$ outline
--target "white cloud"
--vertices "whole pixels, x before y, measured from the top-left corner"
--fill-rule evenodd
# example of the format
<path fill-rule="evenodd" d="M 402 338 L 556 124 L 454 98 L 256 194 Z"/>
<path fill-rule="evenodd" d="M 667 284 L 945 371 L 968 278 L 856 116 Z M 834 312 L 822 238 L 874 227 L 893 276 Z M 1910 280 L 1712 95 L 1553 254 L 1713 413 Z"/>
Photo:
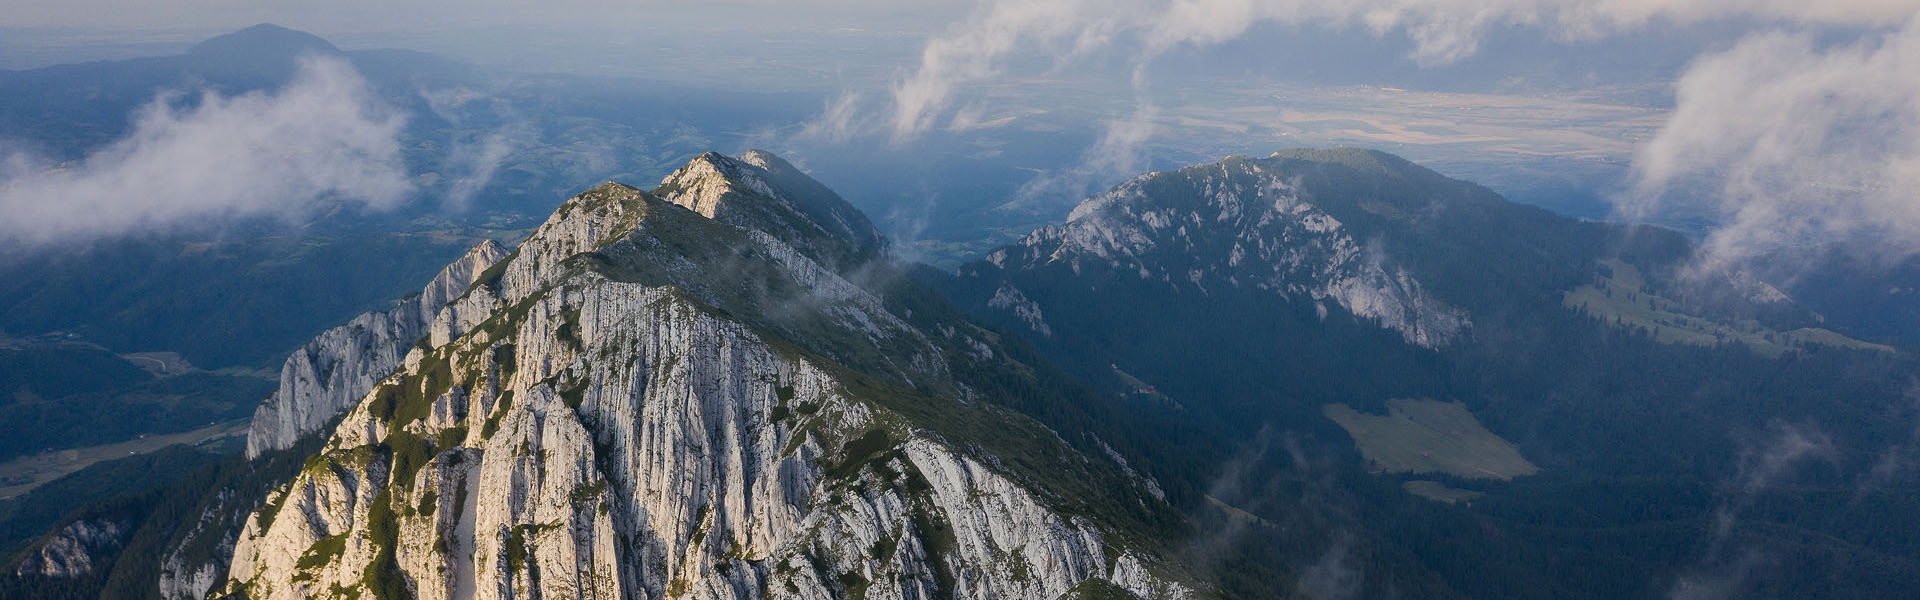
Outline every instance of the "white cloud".
<path fill-rule="evenodd" d="M 1146 144 L 1153 137 L 1160 112 L 1156 106 L 1142 98 L 1137 101 L 1135 110 L 1129 117 L 1109 121 L 1092 148 L 1088 150 L 1084 158 L 1086 166 L 1096 173 L 1125 175 L 1136 174 L 1148 167 L 1149 161 L 1146 151 Z"/>
<path fill-rule="evenodd" d="M 914 137 L 927 130 L 949 108 L 957 91 L 966 85 L 1001 76 L 1012 59 L 1038 56 L 1061 64 L 1124 45 L 1140 64 L 1178 46 L 1209 46 L 1242 37 L 1254 26 L 1270 23 L 1345 28 L 1360 25 L 1379 35 L 1401 33 L 1414 43 L 1411 58 L 1424 65 L 1446 64 L 1474 55 L 1485 32 L 1500 26 L 1542 27 L 1568 39 L 1587 39 L 1656 22 L 1691 23 L 1719 19 L 1754 19 L 1842 25 L 1887 25 L 1900 22 L 1920 7 L 1914 0 L 1835 0 L 1816 2 L 1793 0 L 1065 0 L 989 0 L 976 15 L 926 42 L 917 67 L 892 86 L 890 133 L 897 140 Z"/>
<path fill-rule="evenodd" d="M 861 129 L 856 120 L 863 114 L 858 110 L 863 96 L 855 92 L 846 92 L 828 101 L 822 114 L 816 118 L 804 124 L 796 138 L 804 140 L 821 140 L 833 143 L 846 143 Z"/>
<path fill-rule="evenodd" d="M 464 210 L 487 184 L 491 182 L 496 172 L 517 145 L 506 129 L 485 134 L 476 144 L 456 144 L 447 161 L 462 173 L 448 188 L 442 204 L 456 210 Z"/>
<path fill-rule="evenodd" d="M 1106 121 L 1093 144 L 1083 152 L 1074 166 L 1054 172 L 1042 172 L 1021 186 L 1015 193 L 1016 204 L 1032 204 L 1048 198 L 1079 198 L 1097 192 L 1096 187 L 1118 178 L 1132 177 L 1149 168 L 1150 158 L 1147 145 L 1157 131 L 1160 109 L 1141 95 L 1136 99 L 1134 111 L 1130 115 Z"/>
<path fill-rule="evenodd" d="M 1722 222 L 1706 241 L 1703 266 L 1722 266 L 1790 245 L 1866 239 L 1886 239 L 1888 252 L 1920 253 L 1920 248 L 1920 136 L 1920 18 L 1900 29 L 1843 46 L 1823 47 L 1810 35 L 1773 32 L 1751 35 L 1729 50 L 1700 58 L 1689 67 L 1677 85 L 1677 107 L 1655 138 L 1640 148 L 1635 159 L 1636 190 L 1625 205 L 1629 218 L 1688 201 L 1699 202 Z M 1673 189 L 1703 183 L 1711 190 L 1703 200 L 1687 198 Z"/>
<path fill-rule="evenodd" d="M 1674 208 L 1675 189 L 1709 183 L 1708 214 L 1723 224 L 1706 244 L 1707 267 L 1716 268 L 1786 244 L 1874 238 L 1888 240 L 1898 254 L 1920 253 L 1920 203 L 1911 192 L 1920 185 L 1920 0 L 1348 0 L 986 0 L 975 14 L 927 42 L 917 64 L 892 84 L 889 107 L 865 106 L 887 116 L 862 120 L 850 103 L 835 104 L 830 127 L 844 140 L 862 128 L 898 142 L 917 138 L 940 123 L 967 124 L 993 108 L 977 98 L 955 109 L 968 87 L 1006 81 L 1037 68 L 1059 72 L 1117 57 L 1132 64 L 1135 114 L 1116 117 L 1072 172 L 1042 175 L 1024 189 L 1022 194 L 1075 188 L 1074 181 L 1107 179 L 1141 163 L 1160 116 L 1145 95 L 1147 64 L 1174 48 L 1211 46 L 1240 38 L 1262 24 L 1360 29 L 1382 36 L 1401 35 L 1411 42 L 1410 58 L 1423 65 L 1448 64 L 1474 55 L 1488 32 L 1505 27 L 1535 28 L 1565 40 L 1587 40 L 1661 24 L 1688 25 L 1720 20 L 1801 32 L 1752 34 L 1732 48 L 1704 56 L 1687 68 L 1677 87 L 1678 107 L 1656 137 L 1637 150 L 1634 162 L 1636 189 L 1622 205 L 1628 218 Z M 1859 32 L 1860 42 L 1833 46 L 1814 33 Z"/>
<path fill-rule="evenodd" d="M 180 94 L 164 94 L 135 114 L 128 135 L 73 165 L 51 167 L 24 154 L 11 155 L 0 172 L 0 243 L 32 245 L 90 239 L 213 219 L 267 215 L 294 216 L 307 214 L 324 201 L 386 209 L 404 200 L 412 190 L 400 158 L 399 135 L 404 119 L 372 96 L 365 81 L 344 60 L 314 57 L 302 60 L 298 77 L 280 90 L 227 97 L 205 92 L 192 107 L 178 108 Z"/>

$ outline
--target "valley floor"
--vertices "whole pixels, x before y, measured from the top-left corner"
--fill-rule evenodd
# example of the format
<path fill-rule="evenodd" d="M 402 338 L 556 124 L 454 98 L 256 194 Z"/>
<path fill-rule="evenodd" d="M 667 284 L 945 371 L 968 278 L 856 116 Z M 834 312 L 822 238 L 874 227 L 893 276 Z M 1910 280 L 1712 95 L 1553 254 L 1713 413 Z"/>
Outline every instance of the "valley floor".
<path fill-rule="evenodd" d="M 0 463 L 0 500 L 22 495 L 46 483 L 76 472 L 96 463 L 137 454 L 144 454 L 177 444 L 197 445 L 221 438 L 246 435 L 248 423 L 246 419 L 213 424 L 200 429 L 172 434 L 152 435 L 127 441 L 88 447 L 52 451 Z"/>

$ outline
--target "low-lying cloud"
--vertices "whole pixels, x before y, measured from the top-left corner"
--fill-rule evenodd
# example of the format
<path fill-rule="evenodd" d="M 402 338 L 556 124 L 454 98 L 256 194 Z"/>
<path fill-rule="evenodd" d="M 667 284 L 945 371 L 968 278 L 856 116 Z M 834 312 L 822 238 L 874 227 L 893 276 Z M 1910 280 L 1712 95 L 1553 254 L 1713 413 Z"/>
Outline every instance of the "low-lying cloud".
<path fill-rule="evenodd" d="M 0 175 L 0 243 L 31 246 L 86 241 L 148 229 L 165 228 L 224 219 L 260 216 L 298 217 L 338 205 L 384 209 L 401 203 L 413 192 L 399 151 L 403 116 L 376 98 L 363 78 L 345 61 L 327 56 L 302 59 L 297 77 L 279 90 L 230 96 L 203 91 L 196 102 L 184 103 L 182 93 L 164 93 L 133 115 L 129 134 L 72 165 L 52 165 L 22 152 L 6 157 Z"/>
<path fill-rule="evenodd" d="M 1722 266 L 1790 246 L 1871 239 L 1882 240 L 1884 250 L 1905 255 L 1920 252 L 1920 140 L 1920 18 L 1901 28 L 1850 44 L 1825 47 L 1810 35 L 1775 32 L 1751 35 L 1731 49 L 1699 58 L 1687 69 L 1677 85 L 1677 108 L 1656 136 L 1635 157 L 1636 189 L 1626 208 L 1632 218 L 1687 202 L 1698 203 L 1721 222 L 1705 243 L 1702 266 Z M 1706 187 L 1705 194 L 1674 193 L 1675 187 Z"/>

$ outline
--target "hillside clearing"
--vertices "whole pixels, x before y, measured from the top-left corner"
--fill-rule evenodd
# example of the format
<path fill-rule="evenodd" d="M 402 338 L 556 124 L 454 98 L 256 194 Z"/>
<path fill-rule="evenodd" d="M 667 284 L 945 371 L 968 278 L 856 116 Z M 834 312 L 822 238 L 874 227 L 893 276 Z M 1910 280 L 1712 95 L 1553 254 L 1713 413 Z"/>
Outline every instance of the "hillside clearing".
<path fill-rule="evenodd" d="M 1613 326 L 1625 329 L 1645 329 L 1658 342 L 1712 347 L 1738 342 L 1765 356 L 1773 357 L 1811 345 L 1893 352 L 1892 347 L 1861 341 L 1824 328 L 1800 328 L 1780 332 L 1749 320 L 1731 322 L 1711 319 L 1682 312 L 1679 304 L 1668 298 L 1653 294 L 1643 277 L 1633 266 L 1618 260 L 1606 260 L 1601 262 L 1609 275 L 1598 275 L 1595 282 L 1563 293 L 1563 305 L 1570 309 L 1579 310 Z"/>
<path fill-rule="evenodd" d="M 1380 470 L 1397 473 L 1444 473 L 1466 478 L 1505 480 L 1537 473 L 1539 469 L 1523 457 L 1511 444 L 1484 428 L 1463 404 L 1429 400 L 1395 399 L 1387 401 L 1388 415 L 1372 415 L 1361 413 L 1344 404 L 1331 404 L 1323 407 L 1323 414 L 1337 423 L 1352 437 L 1364 458 Z"/>

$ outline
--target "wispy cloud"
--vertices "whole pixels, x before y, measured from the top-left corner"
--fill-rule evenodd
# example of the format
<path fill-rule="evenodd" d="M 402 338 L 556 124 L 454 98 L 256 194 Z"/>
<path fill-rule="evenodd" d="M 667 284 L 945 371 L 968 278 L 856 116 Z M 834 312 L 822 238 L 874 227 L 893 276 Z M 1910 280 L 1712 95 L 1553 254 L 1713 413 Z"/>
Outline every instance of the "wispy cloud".
<path fill-rule="evenodd" d="M 1651 0 L 1351 0 L 1347 1 L 1171 0 L 989 0 L 974 16 L 926 42 L 917 66 L 893 84 L 889 128 L 895 140 L 913 137 L 931 128 L 949 109 L 960 88 L 1004 75 L 1011 62 L 1036 58 L 1058 66 L 1117 49 L 1141 64 L 1179 46 L 1205 47 L 1231 41 L 1264 24 L 1307 25 L 1340 28 L 1362 27 L 1377 35 L 1400 34 L 1412 42 L 1410 58 L 1423 65 L 1446 65 L 1474 55 L 1487 31 L 1504 26 L 1542 27 L 1568 39 L 1589 39 L 1658 22 L 1685 23 L 1738 18 L 1849 25 L 1883 25 L 1897 23 L 1914 13 L 1912 4 L 1891 0 L 1840 0 L 1828 2 L 1771 2 Z"/>
<path fill-rule="evenodd" d="M 461 174 L 449 187 L 444 198 L 444 205 L 455 210 L 465 209 L 487 184 L 491 182 L 496 172 L 516 146 L 506 130 L 487 133 L 474 143 L 456 145 L 447 162 L 455 166 Z"/>
<path fill-rule="evenodd" d="M 1317 561 L 1301 571 L 1297 587 L 1302 596 L 1332 600 L 1343 600 L 1360 597 L 1363 590 L 1364 572 L 1352 564 L 1350 558 L 1353 542 L 1351 534 L 1344 531 L 1336 533 L 1328 548 Z"/>
<path fill-rule="evenodd" d="M 1684 202 L 1699 202 L 1723 223 L 1706 241 L 1703 266 L 1723 266 L 1792 244 L 1819 243 L 1874 237 L 1887 241 L 1886 251 L 1908 254 L 1920 252 L 1920 202 L 1911 191 L 1920 187 L 1920 84 L 1920 18 L 1899 29 L 1846 45 L 1825 47 L 1808 34 L 1773 32 L 1751 35 L 1731 49 L 1700 58 L 1689 67 L 1677 85 L 1677 108 L 1654 139 L 1640 149 L 1635 159 L 1636 189 L 1624 206 L 1631 218 Z M 1708 191 L 1690 198 L 1674 189 L 1703 184 Z"/>
<path fill-rule="evenodd" d="M 796 138 L 803 141 L 821 141 L 833 143 L 845 143 L 858 134 L 864 126 L 860 120 L 863 95 L 857 92 L 848 91 L 827 101 L 821 114 L 803 125 Z"/>
<path fill-rule="evenodd" d="M 1106 182 L 1138 174 L 1150 166 L 1148 146 L 1158 128 L 1160 109 L 1141 94 L 1132 113 L 1105 122 L 1092 146 L 1085 149 L 1074 165 L 1058 171 L 1044 172 L 1029 180 L 1016 191 L 1015 204 L 1030 204 L 1046 198 L 1079 198 L 1095 192 L 1097 187 Z"/>
<path fill-rule="evenodd" d="M 1763 439 L 1746 443 L 1735 473 L 1724 487 L 1722 500 L 1713 515 L 1713 528 L 1709 535 L 1706 553 L 1699 562 L 1681 572 L 1668 590 L 1668 596 L 1676 600 L 1713 600 L 1736 597 L 1756 569 L 1774 559 L 1761 546 L 1736 543 L 1735 530 L 1741 514 L 1760 496 L 1789 476 L 1801 465 L 1810 460 L 1835 460 L 1836 450 L 1831 438 L 1816 426 L 1775 422 Z"/>
<path fill-rule="evenodd" d="M 1889 445 L 1883 449 L 1866 476 L 1856 488 L 1856 499 L 1870 490 L 1887 486 L 1899 485 L 1907 481 L 1916 469 L 1920 469 L 1920 420 L 1916 420 L 1910 430 L 1907 440 Z M 1904 396 L 1907 403 L 1903 412 L 1910 419 L 1920 416 L 1920 379 L 1909 380 Z"/>
<path fill-rule="evenodd" d="M 1490 33 L 1524 27 L 1567 41 L 1593 40 L 1661 25 L 1682 26 L 1713 22 L 1804 25 L 1811 28 L 1860 27 L 1868 31 L 1900 25 L 1919 8 L 1909 0 L 1839 0 L 1831 2 L 1752 2 L 1737 0 L 1392 0 L 983 0 L 971 14 L 927 39 L 918 56 L 883 90 L 841 94 L 804 128 L 800 137 L 810 142 L 910 144 L 932 134 L 962 135 L 975 130 L 987 114 L 1010 115 L 1008 83 L 1030 92 L 1051 85 L 1088 85 L 1076 77 L 1112 73 L 1115 66 L 1132 72 L 1130 83 L 1120 74 L 1115 90 L 1131 84 L 1134 102 L 1116 101 L 1100 107 L 1073 106 L 1078 113 L 1092 112 L 1097 139 L 1074 165 L 1041 172 L 1023 187 L 1018 202 L 1031 203 L 1035 197 L 1075 198 L 1149 167 L 1150 147 L 1187 126 L 1192 106 L 1155 105 L 1147 81 L 1157 59 L 1173 51 L 1210 48 L 1253 35 L 1283 35 L 1287 28 L 1319 28 L 1405 39 L 1408 59 L 1425 67 L 1448 65 L 1474 56 Z M 1557 154 L 1597 144 L 1624 154 L 1632 150 L 1625 137 L 1608 130 L 1604 136 L 1554 146 Z M 1456 143 L 1463 140 L 1422 130 L 1412 137 Z M 1551 128 L 1529 127 L 1530 139 L 1550 139 Z"/>
<path fill-rule="evenodd" d="M 453 178 L 445 189 L 441 205 L 452 210 L 465 210 L 491 180 L 513 151 L 532 145 L 537 135 L 532 124 L 512 110 L 504 100 L 464 87 L 435 90 L 421 90 L 419 94 L 434 114 L 453 125 L 451 145 L 441 164 L 445 176 Z M 475 132 L 467 131 L 468 113 L 476 113 L 483 118 L 502 123 L 485 131 Z"/>
<path fill-rule="evenodd" d="M 7 157 L 0 180 L 0 242 L 32 246 L 113 236 L 148 228 L 164 228 L 213 219 L 255 216 L 301 216 L 332 202 L 381 209 L 397 205 L 413 192 L 400 156 L 399 136 L 404 117 L 371 95 L 367 83 L 346 61 L 312 56 L 302 61 L 297 78 L 280 90 L 225 97 L 208 91 L 184 108 L 181 93 L 163 94 L 135 114 L 128 135 L 72 165 L 52 165 L 20 152 Z"/>

